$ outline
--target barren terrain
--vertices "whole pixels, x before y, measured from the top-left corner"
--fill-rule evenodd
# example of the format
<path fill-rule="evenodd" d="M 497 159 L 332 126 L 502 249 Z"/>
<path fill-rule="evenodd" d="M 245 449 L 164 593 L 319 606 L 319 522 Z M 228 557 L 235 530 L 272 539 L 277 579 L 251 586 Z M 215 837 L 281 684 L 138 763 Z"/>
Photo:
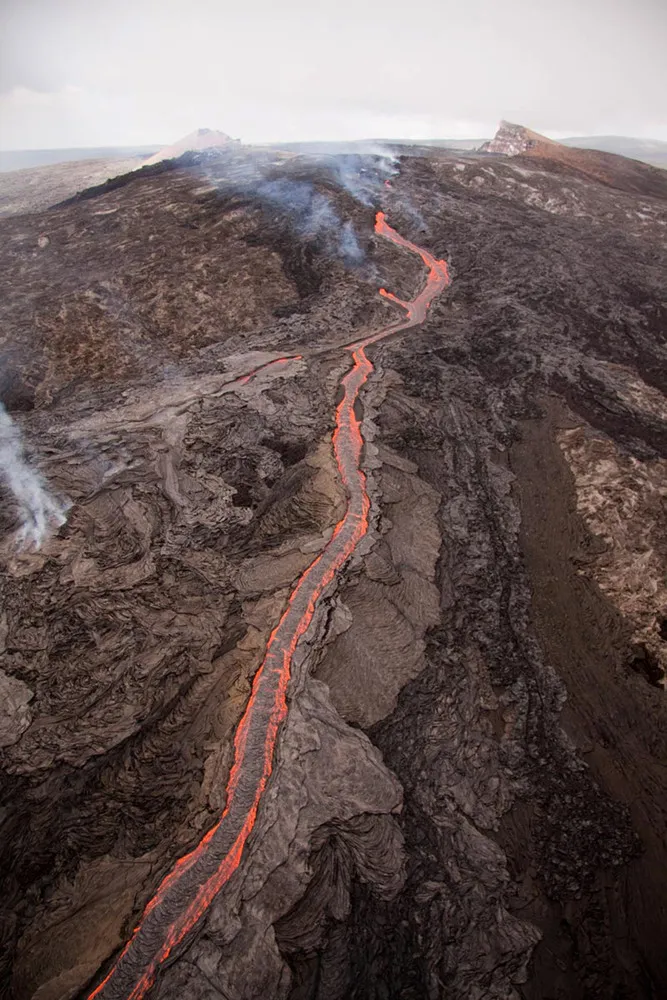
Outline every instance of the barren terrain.
<path fill-rule="evenodd" d="M 143 157 L 99 158 L 32 167 L 0 173 L 0 218 L 43 210 L 93 185 L 100 184 L 108 179 L 128 172 L 141 166 L 144 161 Z"/>
<path fill-rule="evenodd" d="M 419 257 L 374 232 L 377 209 L 401 235 L 448 263 L 451 280 L 421 324 L 367 346 L 373 369 L 354 404 L 370 506 L 368 530 L 320 598 L 297 646 L 271 773 L 238 866 L 159 970 L 150 997 L 451 1000 L 641 1000 L 666 996 L 667 896 L 665 514 L 667 487 L 667 307 L 665 301 L 667 203 L 649 166 L 597 178 L 574 157 L 427 152 L 389 163 L 372 156 L 309 157 L 234 149 L 149 167 L 41 213 L 1 221 L 3 400 L 53 494 L 70 503 L 66 522 L 37 550 L 16 550 L 19 513 L 8 491 L 2 494 L 1 688 L 3 993 L 10 1000 L 88 998 L 108 975 L 161 882 L 216 824 L 229 801 L 235 736 L 271 635 L 297 582 L 331 538 L 351 499 L 331 444 L 344 378 L 354 361 L 342 347 L 368 337 L 404 315 L 379 287 L 408 302 L 418 296 L 428 273 Z M 101 995 L 127 998 L 109 979 Z"/>

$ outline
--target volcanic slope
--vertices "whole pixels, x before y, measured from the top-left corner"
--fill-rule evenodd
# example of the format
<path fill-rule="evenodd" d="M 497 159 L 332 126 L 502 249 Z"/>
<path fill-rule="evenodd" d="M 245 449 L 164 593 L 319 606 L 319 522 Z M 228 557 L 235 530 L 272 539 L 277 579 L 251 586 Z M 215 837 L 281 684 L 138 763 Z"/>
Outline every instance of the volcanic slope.
<path fill-rule="evenodd" d="M 493 139 L 481 147 L 483 151 L 513 156 L 522 155 L 529 159 L 539 159 L 543 161 L 542 168 L 557 170 L 565 165 L 569 174 L 578 173 L 585 178 L 592 179 L 616 188 L 638 194 L 650 194 L 662 198 L 667 197 L 667 175 L 664 170 L 643 162 L 594 148 L 574 148 L 555 141 L 522 126 L 503 121 Z"/>
<path fill-rule="evenodd" d="M 142 166 L 145 157 L 128 155 L 122 158 L 101 158 L 77 160 L 0 172 L 0 218 L 36 211 L 42 211 L 84 189 Z"/>
<path fill-rule="evenodd" d="M 352 362 L 340 348 L 386 328 L 398 307 L 377 294 L 378 284 L 408 302 L 424 284 L 422 261 L 373 234 L 374 210 L 382 207 L 396 231 L 450 264 L 452 283 L 421 325 L 366 347 L 374 368 L 356 403 L 370 503 L 370 530 L 323 601 L 298 646 L 271 777 L 237 869 L 152 987 L 155 997 L 397 997 L 650 998 L 664 992 L 666 919 L 664 498 L 667 489 L 665 248 L 666 200 L 595 181 L 568 167 L 495 155 L 405 157 L 386 187 L 377 160 L 270 158 L 250 165 L 235 151 L 149 169 L 50 212 L 0 223 L 0 253 L 9 293 L 3 300 L 4 399 L 53 491 L 73 501 L 67 522 L 40 552 L 16 554 L 10 537 L 18 518 L 8 496 L 5 504 L 2 745 L 5 994 L 15 1000 L 88 996 L 110 968 L 163 878 L 215 823 L 224 808 L 235 733 L 268 641 L 292 590 L 343 516 L 346 494 L 330 444 L 340 383 Z M 355 199 L 369 170 L 377 183 L 368 206 Z"/>

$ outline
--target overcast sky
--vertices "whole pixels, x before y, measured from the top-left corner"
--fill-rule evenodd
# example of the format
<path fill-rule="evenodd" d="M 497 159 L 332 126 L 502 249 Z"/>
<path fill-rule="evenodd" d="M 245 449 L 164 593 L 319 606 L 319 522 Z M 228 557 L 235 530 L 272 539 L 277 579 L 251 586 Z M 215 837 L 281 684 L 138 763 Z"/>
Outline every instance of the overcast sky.
<path fill-rule="evenodd" d="M 0 149 L 169 143 L 199 127 L 217 128 L 245 141 L 382 137 L 429 138 L 490 136 L 502 117 L 560 138 L 567 135 L 619 134 L 667 139 L 667 0 L 315 0 L 0 0 Z"/>

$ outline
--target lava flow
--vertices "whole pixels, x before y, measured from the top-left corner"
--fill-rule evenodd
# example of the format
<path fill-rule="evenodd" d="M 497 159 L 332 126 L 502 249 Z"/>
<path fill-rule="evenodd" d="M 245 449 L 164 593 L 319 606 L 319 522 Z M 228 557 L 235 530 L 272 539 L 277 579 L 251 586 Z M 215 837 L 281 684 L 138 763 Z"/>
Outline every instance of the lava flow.
<path fill-rule="evenodd" d="M 343 398 L 336 410 L 333 444 L 336 461 L 347 495 L 346 511 L 325 548 L 301 576 L 289 599 L 286 610 L 269 639 L 263 663 L 255 675 L 249 702 L 237 729 L 234 742 L 235 755 L 228 782 L 225 809 L 218 823 L 207 833 L 193 851 L 180 859 L 147 905 L 138 927 L 107 976 L 90 995 L 88 1000 L 140 1000 L 151 987 L 160 968 L 209 907 L 213 899 L 239 865 L 245 843 L 254 826 L 260 801 L 272 771 L 279 726 L 287 713 L 286 695 L 293 655 L 299 641 L 312 620 L 318 600 L 368 530 L 370 502 L 361 465 L 362 434 L 353 406 L 373 367 L 364 348 L 393 333 L 422 323 L 432 300 L 449 282 L 447 264 L 402 237 L 386 223 L 384 213 L 377 213 L 375 231 L 400 247 L 419 254 L 428 269 L 426 284 L 413 301 L 403 302 L 383 291 L 386 297 L 406 308 L 407 318 L 346 347 L 352 354 L 353 366 L 342 379 Z M 289 359 L 280 359 L 269 364 L 279 364 Z"/>

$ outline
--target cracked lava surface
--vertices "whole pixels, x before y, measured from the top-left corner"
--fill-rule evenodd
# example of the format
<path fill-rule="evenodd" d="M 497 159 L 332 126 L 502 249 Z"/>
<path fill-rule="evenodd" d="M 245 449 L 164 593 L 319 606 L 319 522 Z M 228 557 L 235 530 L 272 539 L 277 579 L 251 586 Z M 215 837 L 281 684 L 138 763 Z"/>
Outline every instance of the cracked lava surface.
<path fill-rule="evenodd" d="M 447 264 L 397 234 L 379 211 L 376 218 L 375 233 L 420 256 L 428 270 L 425 286 L 414 299 L 406 303 L 382 289 L 380 293 L 406 310 L 406 318 L 344 348 L 352 353 L 353 365 L 341 381 L 344 396 L 337 408 L 333 444 L 336 462 L 347 493 L 346 511 L 325 548 L 304 572 L 290 596 L 286 610 L 270 637 L 262 665 L 255 675 L 250 699 L 234 736 L 234 762 L 229 776 L 225 811 L 192 852 L 180 859 L 147 905 L 139 925 L 108 975 L 89 996 L 89 1000 L 140 1000 L 150 989 L 161 966 L 197 923 L 238 866 L 272 770 L 279 727 L 288 712 L 286 697 L 293 655 L 314 614 L 319 599 L 367 531 L 370 502 L 361 463 L 363 440 L 354 407 L 361 389 L 374 368 L 364 349 L 389 335 L 415 326 L 424 321 L 431 301 L 449 284 Z M 277 359 L 238 380 L 241 384 L 271 365 L 280 365 L 291 359 Z"/>

